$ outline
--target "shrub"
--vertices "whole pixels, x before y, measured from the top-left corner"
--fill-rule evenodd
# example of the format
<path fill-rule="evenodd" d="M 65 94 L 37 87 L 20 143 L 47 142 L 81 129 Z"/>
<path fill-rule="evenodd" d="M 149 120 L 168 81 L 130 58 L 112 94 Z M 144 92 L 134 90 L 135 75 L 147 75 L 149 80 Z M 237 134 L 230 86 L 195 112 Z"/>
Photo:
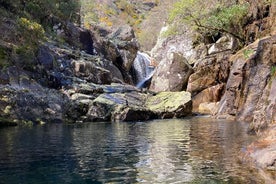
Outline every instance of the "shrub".
<path fill-rule="evenodd" d="M 22 40 L 26 43 L 24 44 L 32 45 L 36 45 L 38 44 L 40 40 L 44 39 L 44 36 L 45 32 L 41 24 L 39 24 L 36 22 L 30 20 L 26 18 L 19 18 L 17 22 L 18 22 L 18 27 L 19 33 L 22 38 Z"/>

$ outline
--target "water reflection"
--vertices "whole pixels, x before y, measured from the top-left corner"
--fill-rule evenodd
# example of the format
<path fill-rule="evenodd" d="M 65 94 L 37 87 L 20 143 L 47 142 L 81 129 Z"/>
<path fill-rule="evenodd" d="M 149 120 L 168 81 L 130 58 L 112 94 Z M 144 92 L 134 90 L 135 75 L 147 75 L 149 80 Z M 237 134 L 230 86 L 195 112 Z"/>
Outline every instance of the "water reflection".
<path fill-rule="evenodd" d="M 230 183 L 262 183 L 257 173 L 245 165 L 240 163 L 237 158 L 238 152 L 250 142 L 251 137 L 246 134 L 247 125 L 240 123 L 214 120 L 205 118 L 194 118 L 183 120 L 158 120 L 147 122 L 125 123 L 94 123 L 78 125 L 51 125 L 26 128 L 14 128 L 0 129 L 0 182 L 9 183 L 115 183 Z"/>

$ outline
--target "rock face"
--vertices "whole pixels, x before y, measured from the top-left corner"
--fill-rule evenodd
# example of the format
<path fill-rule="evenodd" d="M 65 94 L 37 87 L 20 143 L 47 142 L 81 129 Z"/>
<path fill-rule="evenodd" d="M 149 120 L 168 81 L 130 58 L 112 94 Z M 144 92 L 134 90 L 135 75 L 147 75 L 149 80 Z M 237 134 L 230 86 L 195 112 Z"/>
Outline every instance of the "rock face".
<path fill-rule="evenodd" d="M 130 26 L 126 25 L 119 28 L 114 32 L 109 33 L 108 31 L 102 30 L 98 30 L 101 28 L 96 28 L 93 32 L 95 41 L 95 47 L 98 53 L 103 57 L 104 57 L 109 60 L 119 69 L 123 76 L 125 82 L 132 84 L 133 82 L 129 72 L 136 56 L 139 48 L 139 45 L 135 37 L 133 30 Z M 104 32 L 102 35 L 98 33 L 99 31 Z"/>
<path fill-rule="evenodd" d="M 151 82 L 150 90 L 157 92 L 164 91 L 178 91 L 185 90 L 187 85 L 188 79 L 191 74 L 193 71 L 192 67 L 188 64 L 187 60 L 181 55 L 177 53 L 169 53 L 167 57 L 160 62 L 156 69 Z"/>
<path fill-rule="evenodd" d="M 229 71 L 231 64 L 228 59 L 230 54 L 229 52 L 223 52 L 225 53 L 217 54 L 212 56 L 206 57 L 201 60 L 199 60 L 197 64 L 194 67 L 195 72 L 191 75 L 188 82 L 187 91 L 191 92 L 194 95 L 198 93 L 203 90 L 216 85 L 221 84 L 226 82 L 228 77 Z"/>
<path fill-rule="evenodd" d="M 275 92 L 275 84 L 274 80 L 275 76 L 273 69 L 275 66 L 276 61 L 275 56 L 275 50 L 276 36 L 272 36 L 264 39 L 258 40 L 236 54 L 230 59 L 233 63 L 228 81 L 226 85 L 226 91 L 222 98 L 219 105 L 218 116 L 235 116 L 238 120 L 253 121 L 251 125 L 253 131 L 257 131 L 262 129 L 275 122 L 276 111 L 275 108 L 276 103 L 274 97 L 272 97 Z"/>
<path fill-rule="evenodd" d="M 43 87 L 33 80 L 23 71 L 15 67 L 7 68 L 7 74 L 9 79 L 9 83 L 5 85 L 0 85 L 0 116 L 7 119 L 11 121 L 20 121 L 20 120 L 36 122 L 40 123 L 47 122 L 63 122 L 63 117 L 64 109 L 66 109 L 66 105 L 69 101 L 68 97 L 61 93 L 53 89 L 48 89 Z"/>

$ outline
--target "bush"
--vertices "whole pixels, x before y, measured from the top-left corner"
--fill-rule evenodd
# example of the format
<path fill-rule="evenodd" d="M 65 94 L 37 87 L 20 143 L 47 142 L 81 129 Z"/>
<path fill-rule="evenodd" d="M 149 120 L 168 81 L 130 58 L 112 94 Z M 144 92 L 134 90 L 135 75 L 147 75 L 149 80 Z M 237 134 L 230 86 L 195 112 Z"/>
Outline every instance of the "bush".
<path fill-rule="evenodd" d="M 17 22 L 18 22 L 18 30 L 20 35 L 18 36 L 21 36 L 24 43 L 25 44 L 30 45 L 34 45 L 32 46 L 38 45 L 39 41 L 45 38 L 44 37 L 45 32 L 41 24 L 39 24 L 36 22 L 29 20 L 25 18 L 19 18 Z"/>

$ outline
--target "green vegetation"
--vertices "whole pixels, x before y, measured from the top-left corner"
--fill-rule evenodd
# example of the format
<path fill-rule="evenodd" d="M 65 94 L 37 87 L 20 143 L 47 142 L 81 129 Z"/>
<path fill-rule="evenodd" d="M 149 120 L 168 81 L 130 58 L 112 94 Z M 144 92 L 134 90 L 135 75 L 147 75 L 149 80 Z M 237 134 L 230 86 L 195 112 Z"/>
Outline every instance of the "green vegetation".
<path fill-rule="evenodd" d="M 56 17 L 62 20 L 67 20 L 71 21 L 76 22 L 79 20 L 79 1 L 77 0 L 0 0 L 0 6 L 4 8 L 21 17 L 24 17 L 28 19 L 32 19 L 37 21 L 38 23 L 46 25 L 50 20 L 52 17 Z"/>
<path fill-rule="evenodd" d="M 244 51 L 243 49 L 243 54 L 245 59 L 249 59 L 254 52 L 254 50 L 252 49 L 245 49 Z"/>
<path fill-rule="evenodd" d="M 272 77 L 276 77 L 276 66 L 272 66 L 271 71 L 271 75 Z"/>
<path fill-rule="evenodd" d="M 182 0 L 176 3 L 175 3 L 174 7 L 170 13 L 169 20 L 172 23 L 174 23 L 176 27 L 180 28 L 185 25 L 191 26 L 195 30 L 203 37 L 215 37 L 221 33 L 226 33 L 231 35 L 243 42 L 244 40 L 243 30 L 242 30 L 247 13 L 248 9 L 248 3 L 237 3 L 237 1 L 205 0 Z M 174 29 L 177 30 L 182 30 L 180 29 Z"/>

